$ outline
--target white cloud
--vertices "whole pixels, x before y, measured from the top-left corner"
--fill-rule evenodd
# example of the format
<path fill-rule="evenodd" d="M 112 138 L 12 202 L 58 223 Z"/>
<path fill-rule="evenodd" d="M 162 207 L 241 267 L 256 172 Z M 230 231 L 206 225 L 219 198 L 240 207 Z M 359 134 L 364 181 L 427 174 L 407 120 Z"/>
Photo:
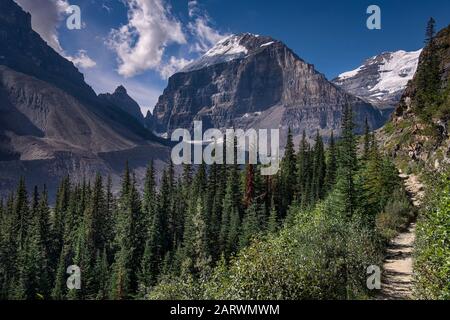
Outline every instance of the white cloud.
<path fill-rule="evenodd" d="M 187 25 L 190 31 L 196 40 L 195 44 L 191 46 L 191 51 L 203 53 L 207 51 L 214 45 L 228 35 L 222 34 L 218 31 L 211 27 L 211 20 L 207 13 L 202 11 L 198 6 L 198 2 L 196 0 L 192 0 L 188 2 L 188 7 L 189 17 L 194 20 Z"/>
<path fill-rule="evenodd" d="M 131 77 L 149 70 L 160 70 L 163 60 L 163 56 L 168 45 L 173 43 L 182 44 L 186 44 L 187 40 L 183 32 L 181 23 L 171 14 L 170 9 L 162 0 L 127 0 L 128 10 L 128 23 L 120 28 L 112 31 L 108 44 L 117 54 L 119 64 L 118 73 L 123 76 L 127 77 Z"/>
<path fill-rule="evenodd" d="M 87 54 L 86 50 L 79 50 L 76 56 L 66 56 L 66 58 L 72 62 L 78 67 L 83 69 L 87 69 L 95 67 L 97 65 L 96 62 L 91 59 Z"/>
<path fill-rule="evenodd" d="M 53 49 L 60 53 L 63 52 L 62 48 L 58 39 L 58 34 L 57 29 L 69 5 L 68 0 L 15 0 L 23 9 L 32 15 L 32 27 Z"/>
<path fill-rule="evenodd" d="M 173 56 L 172 55 L 168 62 L 161 67 L 159 69 L 160 75 L 161 75 L 163 79 L 167 79 L 181 69 L 193 61 L 194 60 L 189 60 L 182 58 L 177 58 Z"/>
<path fill-rule="evenodd" d="M 58 27 L 66 15 L 66 11 L 70 5 L 67 0 L 15 0 L 23 9 L 31 14 L 32 27 L 47 43 L 50 46 L 61 55 L 72 62 L 78 67 L 86 69 L 96 66 L 96 62 L 90 58 L 85 50 L 79 50 L 75 56 L 68 55 L 63 49 L 58 38 Z"/>

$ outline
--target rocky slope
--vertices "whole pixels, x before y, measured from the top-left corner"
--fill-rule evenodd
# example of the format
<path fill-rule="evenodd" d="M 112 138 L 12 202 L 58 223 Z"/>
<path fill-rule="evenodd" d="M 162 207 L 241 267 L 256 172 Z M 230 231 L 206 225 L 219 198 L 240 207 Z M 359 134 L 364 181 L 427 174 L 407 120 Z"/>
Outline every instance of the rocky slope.
<path fill-rule="evenodd" d="M 434 39 L 435 50 L 429 45 L 425 48 L 420 57 L 418 69 L 413 79 L 407 87 L 390 121 L 378 133 L 379 138 L 383 141 L 386 150 L 396 158 L 403 172 L 414 171 L 419 167 L 426 167 L 432 170 L 442 170 L 450 166 L 450 142 L 449 133 L 450 111 L 450 25 L 439 32 Z M 437 93 L 430 94 L 426 88 L 423 80 L 429 73 L 429 68 L 427 62 L 433 53 L 438 65 L 435 77 L 437 81 Z M 431 97 L 435 102 L 430 105 L 427 101 Z M 430 83 L 427 79 L 425 83 Z"/>
<path fill-rule="evenodd" d="M 145 122 L 140 107 L 137 102 L 130 97 L 127 92 L 126 88 L 120 85 L 112 94 L 108 93 L 99 95 L 99 98 L 104 100 L 108 103 L 122 110 L 132 116 L 142 124 Z"/>
<path fill-rule="evenodd" d="M 233 126 L 243 128 L 280 128 L 282 137 L 286 137 L 288 126 L 292 129 L 297 142 L 304 129 L 311 138 L 319 130 L 322 135 L 329 136 L 332 131 L 339 135 L 343 107 L 347 102 L 353 106 L 357 123 L 362 123 L 366 117 L 373 128 L 379 128 L 385 121 L 378 110 L 368 103 L 348 93 L 331 83 L 311 65 L 302 60 L 291 50 L 282 43 L 269 37 L 245 34 L 231 36 L 221 41 L 198 60 L 189 65 L 185 69 L 171 77 L 167 87 L 157 103 L 153 115 L 157 124 L 155 129 L 161 133 L 170 133 L 177 128 L 191 128 L 193 120 L 202 120 L 205 128 L 224 128 Z"/>
<path fill-rule="evenodd" d="M 73 64 L 62 57 L 47 45 L 31 28 L 31 16 L 24 12 L 13 0 L 1 0 L 0 5 L 0 177 L 0 197 L 17 185 L 17 181 L 21 176 L 25 176 L 30 186 L 46 183 L 52 195 L 56 181 L 68 174 L 78 179 L 91 178 L 98 172 L 118 177 L 126 160 L 131 159 L 131 166 L 138 170 L 147 164 L 152 158 L 164 161 L 168 155 L 168 149 L 163 142 L 144 127 L 143 118 L 137 119 L 135 113 L 140 107 L 126 94 L 125 88 L 119 88 L 114 94 L 98 97 L 95 93 L 84 81 L 84 77 Z"/>
<path fill-rule="evenodd" d="M 417 69 L 420 54 L 422 50 L 411 52 L 400 51 L 386 52 L 368 59 L 360 66 L 357 69 L 343 73 L 333 80 L 333 83 L 342 88 L 348 92 L 361 98 L 388 112 L 392 112 L 398 104 L 405 89 L 408 83 L 413 77 Z"/>

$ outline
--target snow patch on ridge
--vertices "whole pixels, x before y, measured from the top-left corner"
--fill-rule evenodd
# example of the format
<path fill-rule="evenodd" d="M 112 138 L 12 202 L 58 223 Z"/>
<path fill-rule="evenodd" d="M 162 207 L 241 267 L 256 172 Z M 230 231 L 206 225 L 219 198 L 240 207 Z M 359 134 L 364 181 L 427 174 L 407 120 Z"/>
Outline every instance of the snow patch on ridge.
<path fill-rule="evenodd" d="M 343 73 L 338 76 L 338 80 L 344 80 L 350 78 L 351 78 L 357 75 L 362 68 L 362 66 L 361 66 L 356 69 L 351 71 L 345 72 Z"/>
<path fill-rule="evenodd" d="M 203 55 L 207 57 L 212 57 L 220 55 L 242 55 L 240 54 L 246 55 L 248 51 L 244 46 L 240 45 L 240 42 L 242 38 L 235 35 L 232 35 L 220 41 L 212 48 L 207 52 Z"/>
<path fill-rule="evenodd" d="M 272 45 L 274 42 L 275 41 L 270 41 L 272 42 L 268 42 L 261 45 L 261 47 L 264 47 Z"/>
<path fill-rule="evenodd" d="M 398 102 L 409 81 L 413 78 L 417 70 L 419 59 L 422 49 L 417 51 L 409 52 L 402 50 L 394 52 L 385 52 L 379 55 L 367 59 L 364 64 L 353 70 L 340 74 L 337 78 L 333 80 L 333 83 L 341 87 L 348 92 L 376 105 L 381 108 L 393 108 Z"/>
<path fill-rule="evenodd" d="M 244 35 L 232 35 L 225 38 L 220 41 L 208 51 L 199 59 L 188 65 L 180 71 L 183 72 L 188 72 L 201 69 L 207 67 L 217 64 L 228 62 L 233 60 L 240 59 L 244 58 L 248 53 L 248 49 L 244 46 L 239 43 L 242 41 Z"/>
<path fill-rule="evenodd" d="M 379 70 L 380 78 L 377 85 L 369 90 L 376 92 L 381 91 L 389 93 L 393 93 L 405 88 L 407 84 L 413 77 L 417 70 L 419 57 L 422 50 L 411 52 L 406 52 L 402 50 L 390 54 L 392 55 L 389 59 L 384 59 L 384 63 L 380 64 Z"/>

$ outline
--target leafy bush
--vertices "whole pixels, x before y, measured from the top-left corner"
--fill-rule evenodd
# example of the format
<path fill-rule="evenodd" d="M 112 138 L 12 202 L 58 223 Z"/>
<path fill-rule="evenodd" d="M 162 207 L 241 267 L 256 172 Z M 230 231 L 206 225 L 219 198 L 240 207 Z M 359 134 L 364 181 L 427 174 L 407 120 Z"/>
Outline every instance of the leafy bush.
<path fill-rule="evenodd" d="M 450 299 L 450 182 L 449 175 L 445 175 L 442 179 L 441 183 L 437 185 L 429 195 L 429 204 L 421 215 L 418 224 L 415 259 L 416 289 L 416 296 L 421 299 Z"/>
<path fill-rule="evenodd" d="M 167 299 L 173 298 L 192 299 L 253 299 L 257 300 L 276 299 L 331 299 L 364 298 L 368 297 L 366 289 L 366 270 L 369 265 L 380 265 L 382 260 L 381 255 L 381 247 L 376 240 L 374 233 L 357 221 L 346 221 L 336 210 L 336 198 L 332 195 L 323 204 L 319 204 L 312 212 L 298 211 L 293 226 L 284 228 L 278 236 L 271 236 L 267 239 L 254 239 L 253 243 L 232 259 L 227 268 L 223 259 L 209 277 L 200 279 L 194 283 L 189 283 L 181 278 L 162 283 L 150 294 L 150 298 Z M 185 290 L 189 284 L 190 290 Z"/>
<path fill-rule="evenodd" d="M 403 188 L 399 188 L 394 194 L 391 200 L 387 204 L 382 212 L 377 215 L 376 222 L 376 228 L 379 233 L 383 239 L 387 241 L 391 239 L 396 236 L 401 229 L 405 227 L 408 223 L 415 215 L 415 210 L 407 196 Z"/>

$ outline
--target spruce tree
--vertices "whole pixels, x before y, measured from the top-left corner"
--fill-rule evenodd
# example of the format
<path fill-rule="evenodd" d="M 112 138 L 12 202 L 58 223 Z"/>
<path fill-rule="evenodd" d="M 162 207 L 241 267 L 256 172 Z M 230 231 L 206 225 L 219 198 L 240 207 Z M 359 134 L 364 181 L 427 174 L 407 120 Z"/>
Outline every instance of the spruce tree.
<path fill-rule="evenodd" d="M 223 201 L 223 208 L 219 238 L 220 247 L 222 252 L 228 254 L 235 250 L 238 233 L 240 216 L 240 203 L 239 178 L 237 168 L 236 166 L 232 166 L 229 171 L 226 187 L 225 195 Z"/>
<path fill-rule="evenodd" d="M 363 159 L 366 160 L 369 158 L 370 154 L 370 145 L 371 139 L 370 128 L 369 126 L 367 117 L 365 118 L 364 135 L 363 156 Z"/>
<path fill-rule="evenodd" d="M 337 165 L 337 152 L 333 131 L 331 134 L 328 150 L 328 159 L 326 169 L 327 167 L 326 174 L 325 183 L 326 187 L 326 191 L 328 192 L 332 190 L 334 186 L 336 181 Z"/>
<path fill-rule="evenodd" d="M 204 211 L 201 199 L 198 199 L 197 202 L 195 213 L 192 217 L 193 235 L 193 257 L 191 258 L 193 262 L 194 272 L 195 275 L 203 274 L 208 271 L 209 266 L 211 262 L 211 258 L 208 251 L 207 236 L 207 227 L 205 219 Z"/>
<path fill-rule="evenodd" d="M 294 197 L 295 188 L 297 180 L 296 175 L 296 159 L 294 147 L 293 137 L 291 129 L 289 127 L 288 133 L 287 140 L 284 157 L 282 161 L 281 167 L 282 183 L 282 193 L 283 191 L 282 199 L 281 214 L 284 215 L 287 211 L 288 207 L 292 204 Z"/>
<path fill-rule="evenodd" d="M 259 222 L 258 217 L 258 207 L 255 203 L 251 203 L 247 209 L 242 222 L 242 227 L 240 231 L 239 242 L 239 249 L 243 249 L 249 245 L 253 237 L 257 235 L 261 231 Z"/>
<path fill-rule="evenodd" d="M 28 299 L 26 300 L 43 299 L 48 295 L 49 290 L 48 285 L 49 285 L 48 270 L 48 261 L 42 239 L 40 224 L 40 216 L 38 213 L 38 202 L 39 202 L 37 190 L 35 188 L 35 194 L 33 198 L 33 209 L 36 210 L 33 215 L 27 223 L 27 232 L 26 239 L 19 253 L 19 258 L 17 262 L 17 268 L 19 269 L 18 280 L 16 284 L 14 294 L 17 299 Z"/>
<path fill-rule="evenodd" d="M 136 222 L 140 215 L 140 204 L 138 195 L 135 184 L 135 179 L 131 177 L 127 164 L 125 171 L 117 216 L 115 245 L 117 249 L 112 269 L 110 298 L 115 299 L 129 299 L 137 289 L 137 273 L 139 265 L 138 251 L 136 247 L 137 242 L 136 227 Z"/>
<path fill-rule="evenodd" d="M 317 131 L 317 134 L 315 144 L 313 152 L 313 171 L 311 185 L 311 197 L 312 203 L 314 203 L 322 198 L 324 194 L 324 187 L 326 171 L 326 167 L 324 147 L 323 141 L 321 137 Z"/>
<path fill-rule="evenodd" d="M 347 104 L 344 108 L 342 118 L 342 127 L 341 150 L 339 154 L 338 184 L 338 188 L 342 196 L 343 208 L 342 207 L 343 213 L 347 218 L 351 218 L 355 214 L 357 207 L 357 191 L 355 187 L 355 175 L 357 171 L 357 164 L 356 141 L 353 131 L 354 127 L 352 107 Z"/>
<path fill-rule="evenodd" d="M 94 269 L 96 286 L 97 291 L 95 299 L 98 300 L 104 300 L 108 298 L 109 292 L 109 283 L 110 279 L 109 278 L 110 272 L 107 251 L 105 247 L 100 255 L 100 251 L 97 252 L 97 255 L 95 260 L 96 262 Z"/>
<path fill-rule="evenodd" d="M 427 24 L 425 42 L 426 47 L 421 59 L 421 65 L 416 75 L 417 81 L 416 110 L 420 117 L 425 121 L 430 122 L 435 110 L 437 110 L 438 106 L 440 103 L 440 85 L 441 81 L 440 74 L 440 69 L 438 53 L 438 48 L 435 39 L 435 20 L 431 17 Z"/>
<path fill-rule="evenodd" d="M 277 232 L 279 228 L 278 214 L 275 208 L 274 202 L 272 199 L 272 204 L 270 208 L 270 212 L 267 225 L 267 231 L 269 234 L 273 234 Z"/>
<path fill-rule="evenodd" d="M 246 166 L 245 181 L 244 203 L 245 208 L 247 208 L 253 203 L 255 196 L 255 175 L 254 166 L 253 164 L 249 164 Z"/>
<path fill-rule="evenodd" d="M 28 199 L 26 187 L 24 178 L 21 178 L 18 186 L 14 204 L 14 209 L 13 213 L 15 222 L 15 225 L 17 229 L 17 239 L 18 243 L 17 244 L 20 250 L 24 248 L 27 237 L 29 218 L 30 220 L 30 210 L 28 204 Z"/>

